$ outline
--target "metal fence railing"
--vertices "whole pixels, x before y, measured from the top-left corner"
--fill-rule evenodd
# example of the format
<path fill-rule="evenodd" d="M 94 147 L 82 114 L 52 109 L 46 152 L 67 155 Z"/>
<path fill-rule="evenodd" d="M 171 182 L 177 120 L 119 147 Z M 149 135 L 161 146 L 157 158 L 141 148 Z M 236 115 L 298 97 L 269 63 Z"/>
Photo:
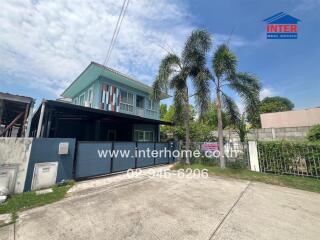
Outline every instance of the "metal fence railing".
<path fill-rule="evenodd" d="M 228 142 L 224 144 L 224 150 L 227 167 L 229 165 L 241 167 L 249 167 L 249 159 L 248 146 L 247 142 Z M 190 147 L 191 151 L 199 150 L 202 156 L 198 157 L 191 157 L 191 163 L 199 163 L 207 165 L 219 165 L 219 156 L 213 153 L 215 150 L 219 150 L 218 143 L 214 142 L 191 142 Z M 185 143 L 181 143 L 181 150 L 185 150 Z"/>
<path fill-rule="evenodd" d="M 262 172 L 291 175 L 302 176 L 314 177 L 320 179 L 320 144 L 307 143 L 301 142 L 283 142 L 271 141 L 269 142 L 258 142 L 258 156 L 261 173 Z"/>

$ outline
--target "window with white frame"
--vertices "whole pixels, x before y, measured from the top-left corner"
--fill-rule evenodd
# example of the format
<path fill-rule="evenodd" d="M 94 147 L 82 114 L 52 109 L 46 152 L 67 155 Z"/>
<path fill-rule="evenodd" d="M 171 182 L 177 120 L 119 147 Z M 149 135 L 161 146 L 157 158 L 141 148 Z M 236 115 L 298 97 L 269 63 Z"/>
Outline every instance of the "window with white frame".
<path fill-rule="evenodd" d="M 86 99 L 87 105 L 88 107 L 92 107 L 93 105 L 93 89 L 92 87 L 88 89 L 86 93 Z"/>
<path fill-rule="evenodd" d="M 153 100 L 151 99 L 146 99 L 146 108 L 149 110 L 155 110 L 155 104 Z"/>
<path fill-rule="evenodd" d="M 154 140 L 154 133 L 153 131 L 149 131 L 135 130 L 135 141 L 144 142 L 153 142 Z"/>
<path fill-rule="evenodd" d="M 80 94 L 78 97 L 74 98 L 73 102 L 74 104 L 83 106 L 92 107 L 93 101 L 93 89 L 92 87 L 90 88 L 86 91 Z"/>
<path fill-rule="evenodd" d="M 120 93 L 121 95 L 120 109 L 125 111 L 132 112 L 133 112 L 134 106 L 134 98 L 133 93 L 128 92 L 123 90 L 122 89 Z"/>
<path fill-rule="evenodd" d="M 84 93 L 80 95 L 79 98 L 79 105 L 83 106 L 84 104 L 85 98 L 85 94 Z"/>

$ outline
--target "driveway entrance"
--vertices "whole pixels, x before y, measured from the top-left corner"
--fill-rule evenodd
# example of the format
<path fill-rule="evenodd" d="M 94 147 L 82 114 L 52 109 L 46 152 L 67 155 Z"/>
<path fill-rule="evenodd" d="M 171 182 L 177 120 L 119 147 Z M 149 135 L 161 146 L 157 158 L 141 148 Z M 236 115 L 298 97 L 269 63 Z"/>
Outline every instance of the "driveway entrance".
<path fill-rule="evenodd" d="M 7 233 L 14 232 L 16 240 L 47 239 L 66 239 L 70 240 L 103 239 L 193 239 L 197 240 L 220 239 L 319 239 L 320 233 L 320 194 L 270 185 L 215 177 L 203 178 L 180 178 L 175 173 L 168 178 L 162 176 L 150 177 L 147 173 L 137 178 L 128 178 L 125 174 L 77 183 L 70 197 L 53 204 L 21 212 L 15 227 L 10 226 Z M 5 235 L 0 235 L 0 239 Z"/>

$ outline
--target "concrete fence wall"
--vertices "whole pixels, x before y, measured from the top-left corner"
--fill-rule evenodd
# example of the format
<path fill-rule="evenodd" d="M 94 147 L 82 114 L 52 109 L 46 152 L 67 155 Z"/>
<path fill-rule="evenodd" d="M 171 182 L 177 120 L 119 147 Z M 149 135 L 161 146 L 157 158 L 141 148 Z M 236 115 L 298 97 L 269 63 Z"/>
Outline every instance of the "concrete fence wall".
<path fill-rule="evenodd" d="M 24 191 L 30 191 L 34 175 L 34 169 L 36 164 L 43 163 L 57 163 L 58 166 L 57 171 L 57 175 L 54 183 L 64 180 L 72 179 L 75 148 L 75 139 L 56 138 L 44 139 L 22 138 L 0 138 L 0 187 L 7 187 L 10 193 L 20 193 Z M 69 143 L 69 147 L 68 154 L 60 155 L 59 152 L 59 143 Z"/>
<path fill-rule="evenodd" d="M 11 182 L 7 182 L 9 177 L 10 181 L 13 181 L 13 188 L 8 190 L 15 193 L 19 193 L 23 192 L 28 168 L 33 139 L 31 138 L 0 138 L 0 175 L 3 177 L 0 177 L 0 186 L 7 186 Z"/>
<path fill-rule="evenodd" d="M 311 127 L 291 127 L 289 128 L 272 128 L 254 129 L 250 129 L 248 135 L 247 133 L 247 138 L 250 140 L 260 140 L 264 141 L 273 140 L 280 140 L 301 141 L 306 140 L 306 138 L 307 134 Z M 230 130 L 226 129 L 228 130 L 224 130 L 224 136 L 226 140 L 231 140 L 237 142 L 240 140 L 238 135 L 235 130 L 230 129 Z M 218 132 L 217 131 L 213 131 L 213 136 L 218 136 Z"/>

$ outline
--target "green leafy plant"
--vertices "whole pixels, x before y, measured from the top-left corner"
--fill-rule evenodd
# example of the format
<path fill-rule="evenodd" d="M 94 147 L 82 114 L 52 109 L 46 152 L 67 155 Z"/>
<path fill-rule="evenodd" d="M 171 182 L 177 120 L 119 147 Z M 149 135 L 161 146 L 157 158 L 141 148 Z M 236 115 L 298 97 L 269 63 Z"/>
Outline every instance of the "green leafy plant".
<path fill-rule="evenodd" d="M 258 142 L 259 161 L 260 167 L 263 172 L 269 172 L 281 174 L 304 175 L 318 177 L 316 176 L 320 176 L 320 144 L 318 143 L 303 142 L 281 141 L 270 141 L 266 142 Z"/>
<path fill-rule="evenodd" d="M 316 141 L 320 142 L 320 124 L 313 126 L 309 131 L 307 135 L 307 139 L 312 142 L 318 142 Z"/>

